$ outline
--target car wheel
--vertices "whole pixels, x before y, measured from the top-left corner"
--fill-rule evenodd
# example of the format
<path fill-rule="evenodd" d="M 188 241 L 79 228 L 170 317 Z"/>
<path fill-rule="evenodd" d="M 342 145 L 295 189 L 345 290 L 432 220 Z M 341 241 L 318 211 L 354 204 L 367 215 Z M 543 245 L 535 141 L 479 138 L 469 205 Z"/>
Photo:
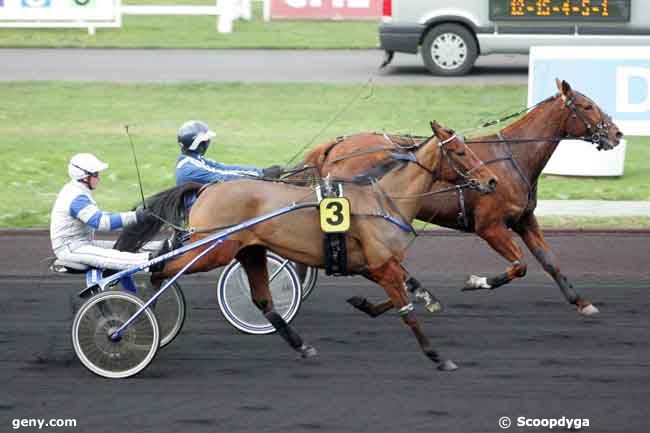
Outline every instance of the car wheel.
<path fill-rule="evenodd" d="M 422 55 L 424 63 L 431 73 L 435 75 L 450 76 L 455 76 L 467 74 L 472 67 L 478 55 L 478 49 L 476 41 L 473 34 L 463 26 L 456 24 L 442 24 L 431 29 L 427 34 L 422 43 Z"/>

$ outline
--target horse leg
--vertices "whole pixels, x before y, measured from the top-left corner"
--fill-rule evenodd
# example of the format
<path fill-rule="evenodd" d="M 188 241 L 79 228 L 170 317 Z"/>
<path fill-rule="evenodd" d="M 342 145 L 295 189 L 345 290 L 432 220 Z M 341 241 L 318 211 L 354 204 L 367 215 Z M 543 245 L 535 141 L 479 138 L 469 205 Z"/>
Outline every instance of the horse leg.
<path fill-rule="evenodd" d="M 274 310 L 272 297 L 269 288 L 269 279 L 267 267 L 266 250 L 263 246 L 257 245 L 244 248 L 237 253 L 236 258 L 242 265 L 246 272 L 251 290 L 251 295 L 253 302 L 266 318 L 273 326 L 281 337 L 295 350 L 304 358 L 308 358 L 317 355 L 316 349 L 309 345 L 305 344 L 297 332 Z"/>
<path fill-rule="evenodd" d="M 391 301 L 392 305 L 397 308 L 405 324 L 409 326 L 414 334 L 423 352 L 429 359 L 437 364 L 439 370 L 448 371 L 452 371 L 458 368 L 454 362 L 450 360 L 443 360 L 440 356 L 433 348 L 430 341 L 424 334 L 418 319 L 414 311 L 413 304 L 410 303 L 405 281 L 406 273 L 404 269 L 396 259 L 392 258 L 380 267 L 370 270 L 366 276 L 370 279 L 383 287 Z"/>
<path fill-rule="evenodd" d="M 542 266 L 545 271 L 553 278 L 570 304 L 576 305 L 578 312 L 584 315 L 591 315 L 599 313 L 598 309 L 589 302 L 574 291 L 573 287 L 565 275 L 561 273 L 557 260 L 546 241 L 544 237 L 534 214 L 530 213 L 522 219 L 516 230 L 528 248 Z"/>
<path fill-rule="evenodd" d="M 523 254 L 519 246 L 512 237 L 512 233 L 503 225 L 493 225 L 484 230 L 477 231 L 477 234 L 487 241 L 490 246 L 502 256 L 511 263 L 504 273 L 491 277 L 482 277 L 474 275 L 470 275 L 465 283 L 464 290 L 494 289 L 510 282 L 515 278 L 520 278 L 526 275 L 527 266 L 523 259 Z"/>
<path fill-rule="evenodd" d="M 442 311 L 442 304 L 438 298 L 431 292 L 422 286 L 420 282 L 414 277 L 409 275 L 405 282 L 408 291 L 414 295 L 416 303 L 424 303 L 427 310 L 432 313 Z M 356 308 L 374 318 L 381 315 L 393 307 L 392 301 L 388 299 L 376 304 L 372 303 L 365 298 L 356 296 L 348 299 L 346 301 Z M 403 268 L 407 276 L 408 272 Z"/>
<path fill-rule="evenodd" d="M 430 313 L 439 312 L 443 310 L 442 302 L 429 290 L 423 287 L 417 279 L 411 275 L 409 275 L 405 282 L 408 291 L 414 295 L 416 303 L 424 303 L 425 307 Z"/>
<path fill-rule="evenodd" d="M 354 307 L 370 316 L 370 317 L 375 318 L 381 315 L 387 311 L 393 308 L 393 304 L 391 299 L 387 299 L 379 303 L 371 303 L 365 298 L 355 296 L 345 300 Z"/>
<path fill-rule="evenodd" d="M 304 282 L 307 271 L 309 267 L 301 263 L 295 262 L 294 268 L 301 282 Z"/>

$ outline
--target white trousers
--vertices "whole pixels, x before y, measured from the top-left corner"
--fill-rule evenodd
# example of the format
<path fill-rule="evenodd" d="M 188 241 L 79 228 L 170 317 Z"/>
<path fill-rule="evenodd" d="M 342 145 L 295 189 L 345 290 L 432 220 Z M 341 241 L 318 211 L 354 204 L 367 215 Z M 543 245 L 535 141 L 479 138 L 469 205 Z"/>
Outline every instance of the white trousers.
<path fill-rule="evenodd" d="M 87 243 L 78 243 L 62 247 L 55 252 L 56 257 L 61 260 L 77 263 L 100 269 L 123 270 L 148 261 L 150 256 L 150 252 L 134 253 L 119 251 L 112 248 L 114 243 L 113 241 L 94 240 Z M 154 244 L 160 242 L 152 242 L 145 245 L 145 249 L 151 251 L 155 251 Z"/>

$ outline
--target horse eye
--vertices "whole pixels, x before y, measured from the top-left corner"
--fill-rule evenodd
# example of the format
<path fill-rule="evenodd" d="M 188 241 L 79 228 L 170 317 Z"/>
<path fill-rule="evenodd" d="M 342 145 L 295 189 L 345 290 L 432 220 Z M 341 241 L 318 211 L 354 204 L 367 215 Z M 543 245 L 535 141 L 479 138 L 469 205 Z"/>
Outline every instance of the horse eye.
<path fill-rule="evenodd" d="M 461 147 L 454 152 L 459 156 L 463 156 L 465 155 L 465 151 L 464 147 Z"/>
<path fill-rule="evenodd" d="M 587 105 L 585 108 L 585 110 L 589 111 L 593 109 L 593 105 L 589 104 L 591 105 Z"/>

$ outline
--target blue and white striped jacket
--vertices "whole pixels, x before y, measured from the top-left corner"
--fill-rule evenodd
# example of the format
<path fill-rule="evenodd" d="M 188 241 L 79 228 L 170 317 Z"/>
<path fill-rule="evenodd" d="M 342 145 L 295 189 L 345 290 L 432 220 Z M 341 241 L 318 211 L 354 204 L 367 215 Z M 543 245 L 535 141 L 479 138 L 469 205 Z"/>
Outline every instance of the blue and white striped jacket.
<path fill-rule="evenodd" d="M 82 244 L 90 242 L 94 239 L 94 231 L 110 231 L 120 229 L 136 222 L 135 212 L 112 213 L 102 211 L 98 208 L 89 188 L 84 184 L 73 179 L 64 186 L 57 197 L 51 213 L 50 222 L 50 235 L 52 247 L 55 252 L 63 246 L 69 246 L 73 249 Z"/>
<path fill-rule="evenodd" d="M 254 167 L 222 164 L 206 158 L 196 153 L 181 154 L 177 160 L 176 171 L 176 185 L 188 182 L 196 182 L 204 184 L 215 182 L 221 182 L 238 179 L 260 177 L 262 176 L 262 170 Z"/>
<path fill-rule="evenodd" d="M 195 182 L 203 184 L 258 177 L 262 177 L 262 170 L 254 167 L 222 164 L 206 158 L 193 152 L 188 154 L 181 154 L 178 159 L 175 172 L 177 185 L 189 182 Z M 185 207 L 188 208 L 192 206 L 197 197 L 188 197 L 185 199 Z"/>

